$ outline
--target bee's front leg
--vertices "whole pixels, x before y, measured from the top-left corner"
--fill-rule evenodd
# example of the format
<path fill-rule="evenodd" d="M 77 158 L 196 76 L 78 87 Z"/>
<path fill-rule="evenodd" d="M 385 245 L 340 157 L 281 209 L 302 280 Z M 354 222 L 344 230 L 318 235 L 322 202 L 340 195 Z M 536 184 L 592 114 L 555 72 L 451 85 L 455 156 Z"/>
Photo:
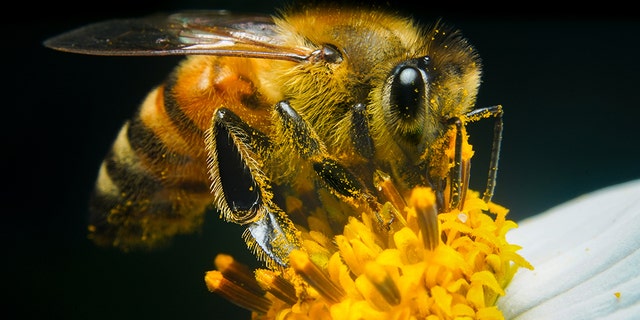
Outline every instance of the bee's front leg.
<path fill-rule="evenodd" d="M 357 103 L 350 109 L 350 122 L 351 122 L 349 135 L 350 135 L 354 148 L 359 155 L 365 159 L 369 160 L 373 159 L 375 152 L 375 148 L 369 127 L 369 121 L 366 112 L 366 106 L 362 103 Z"/>
<path fill-rule="evenodd" d="M 287 101 L 282 101 L 277 103 L 275 108 L 281 122 L 282 127 L 285 134 L 290 137 L 295 149 L 301 157 L 312 164 L 313 169 L 328 188 L 332 192 L 339 197 L 349 200 L 363 200 L 371 205 L 375 202 L 374 198 L 369 194 L 361 181 L 346 167 L 339 163 L 329 155 L 324 144 L 315 131 L 291 106 Z"/>
<path fill-rule="evenodd" d="M 225 108 L 221 108 L 215 111 L 211 127 L 206 133 L 205 139 L 208 156 L 209 173 L 212 183 L 211 187 L 215 200 L 215 206 L 222 214 L 225 220 L 247 226 L 244 237 L 250 247 L 258 257 L 267 262 L 273 261 L 282 266 L 287 266 L 289 253 L 300 246 L 293 224 L 282 210 L 272 201 L 273 195 L 269 179 L 263 172 L 263 159 L 270 142 L 265 134 L 251 127 L 231 111 Z"/>

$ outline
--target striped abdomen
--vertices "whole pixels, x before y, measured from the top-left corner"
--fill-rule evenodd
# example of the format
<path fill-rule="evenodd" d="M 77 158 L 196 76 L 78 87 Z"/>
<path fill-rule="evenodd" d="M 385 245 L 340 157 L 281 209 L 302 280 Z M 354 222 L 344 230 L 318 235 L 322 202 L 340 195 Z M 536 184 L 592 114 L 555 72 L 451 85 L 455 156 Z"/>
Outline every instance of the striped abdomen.
<path fill-rule="evenodd" d="M 90 207 L 91 215 L 90 236 L 97 244 L 120 247 L 124 249 L 153 246 L 166 240 L 175 234 L 191 232 L 202 224 L 204 210 L 212 204 L 213 197 L 210 191 L 204 137 L 204 133 L 211 124 L 211 118 L 218 107 L 235 105 L 236 112 L 244 112 L 250 108 L 255 119 L 268 119 L 268 110 L 255 111 L 256 105 L 247 106 L 246 101 L 257 101 L 257 94 L 252 82 L 240 72 L 247 64 L 235 59 L 207 57 L 189 57 L 168 79 L 165 84 L 153 90 L 147 97 L 134 117 L 125 123 L 100 168 Z"/>

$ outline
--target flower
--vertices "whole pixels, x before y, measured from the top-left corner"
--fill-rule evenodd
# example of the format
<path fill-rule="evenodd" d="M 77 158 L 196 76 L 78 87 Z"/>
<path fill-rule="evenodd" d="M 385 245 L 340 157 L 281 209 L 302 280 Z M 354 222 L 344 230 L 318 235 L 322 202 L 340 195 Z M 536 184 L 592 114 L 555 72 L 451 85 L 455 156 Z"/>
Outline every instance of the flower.
<path fill-rule="evenodd" d="M 508 239 L 524 246 L 521 252 L 536 268 L 532 271 L 524 270 L 516 275 L 497 304 L 507 319 L 632 319 L 640 315 L 640 220 L 640 180 L 635 180 L 588 194 L 521 222 L 519 228 L 509 233 Z"/>
<path fill-rule="evenodd" d="M 305 226 L 297 225 L 301 246 L 289 254 L 286 268 L 270 262 L 267 269 L 251 270 L 228 255 L 219 255 L 215 260 L 216 270 L 206 272 L 205 282 L 210 290 L 251 311 L 254 319 L 560 319 L 628 318 L 634 314 L 640 314 L 640 235 L 637 222 L 640 218 L 640 179 L 582 197 L 522 222 L 520 227 L 507 218 L 508 209 L 480 197 L 478 192 L 466 189 L 465 182 L 444 192 L 442 201 L 449 206 L 438 206 L 434 190 L 426 187 L 415 187 L 407 192 L 400 192 L 385 173 L 377 172 L 376 185 L 386 202 L 377 210 L 358 209 L 359 214 L 348 217 L 341 232 L 334 234 L 330 217 L 344 216 L 344 204 L 320 188 L 323 207 L 303 215 L 307 220 Z M 431 175 L 446 177 L 455 159 L 455 130 L 450 130 L 432 149 Z M 460 152 L 463 173 L 468 166 L 473 153 L 462 126 Z M 287 212 L 299 211 L 300 206 L 291 205 Z"/>
<path fill-rule="evenodd" d="M 532 265 L 516 252 L 522 247 L 506 241 L 506 233 L 518 226 L 506 217 L 508 210 L 497 204 L 484 201 L 477 192 L 463 188 L 459 191 L 449 190 L 444 191 L 446 207 L 438 206 L 434 190 L 426 187 L 416 187 L 406 192 L 400 192 L 388 176 L 379 171 L 376 176 L 376 185 L 387 200 L 377 212 L 359 209 L 359 215 L 348 217 L 341 234 L 333 234 L 330 217 L 343 216 L 343 203 L 320 190 L 323 207 L 306 214 L 307 220 L 305 226 L 296 226 L 301 235 L 301 248 L 290 253 L 287 268 L 268 263 L 271 269 L 257 269 L 254 276 L 248 268 L 225 255 L 219 255 L 216 260 L 216 270 L 205 273 L 205 282 L 210 290 L 253 312 L 253 319 L 503 319 L 503 314 L 495 303 L 520 267 L 533 269 Z M 446 177 L 455 159 L 456 131 L 450 130 L 432 149 L 431 175 Z M 473 153 L 462 127 L 460 148 L 463 173 Z M 465 201 L 450 201 L 454 197 Z"/>
<path fill-rule="evenodd" d="M 431 209 L 435 216 L 435 197 L 430 188 L 414 188 L 403 213 L 398 213 L 390 230 L 381 229 L 377 217 L 363 213 L 361 217 L 351 217 L 343 232 L 330 239 L 321 231 L 329 228 L 315 215 L 310 218 L 316 218 L 314 230 L 303 230 L 303 249 L 291 252 L 290 267 L 280 270 L 258 270 L 254 280 L 247 269 L 226 256 L 219 256 L 216 264 L 218 270 L 207 273 L 205 280 L 210 290 L 223 294 L 228 299 L 252 310 L 256 319 L 280 319 L 291 317 L 302 319 L 393 319 L 416 318 L 439 319 L 502 319 L 501 311 L 494 304 L 519 267 L 533 268 L 517 252 L 521 247 L 506 242 L 505 234 L 517 225 L 506 218 L 507 210 L 499 205 L 482 201 L 476 192 L 469 191 L 462 211 L 457 208 L 437 216 L 438 243 L 431 245 L 428 235 L 432 226 L 420 221 Z"/>
<path fill-rule="evenodd" d="M 392 248 L 384 248 L 369 229 L 371 220 L 352 218 L 341 237 L 336 242 L 340 252 L 353 252 L 341 258 L 339 253 L 333 253 L 325 266 L 317 266 L 302 252 L 293 252 L 296 266 L 282 271 L 258 270 L 254 279 L 249 270 L 238 272 L 242 265 L 223 255 L 217 260 L 227 260 L 227 265 L 216 263 L 225 272 L 213 271 L 207 273 L 207 283 L 211 289 L 213 274 L 234 273 L 244 274 L 246 279 L 236 281 L 246 287 L 251 283 L 255 293 L 247 307 L 254 310 L 254 319 L 308 318 L 359 319 L 392 319 L 415 318 L 431 313 L 427 318 L 508 319 L 630 319 L 640 313 L 640 237 L 637 221 L 640 217 L 640 179 L 586 195 L 521 222 L 518 228 L 511 222 L 504 219 L 505 209 L 494 204 L 486 205 L 495 215 L 494 224 L 507 236 L 502 244 L 506 250 L 485 255 L 489 270 L 479 270 L 469 276 L 467 260 L 478 262 L 478 258 L 465 260 L 478 253 L 466 247 L 471 239 L 452 241 L 451 233 L 477 234 L 476 239 L 489 239 L 482 227 L 473 232 L 461 226 L 480 220 L 489 220 L 474 192 L 467 201 L 469 210 L 465 213 L 452 211 L 439 217 L 440 225 L 447 239 L 432 251 L 426 250 L 415 236 L 415 230 L 402 229 L 394 233 Z M 464 247 L 467 256 L 459 261 L 460 255 L 451 251 L 454 247 Z M 454 267 L 466 276 L 454 281 Z M 515 253 L 519 247 L 508 243 L 518 243 L 524 247 L 519 253 L 528 260 Z M 428 197 L 422 189 L 413 196 Z M 424 254 L 424 261 L 412 261 L 420 254 Z M 409 226 L 413 212 L 409 212 L 406 219 Z M 514 271 L 519 265 L 531 270 Z M 263 304 L 262 311 L 249 305 Z M 265 298 L 257 303 L 255 297 Z M 456 246 L 446 244 L 462 243 Z"/>

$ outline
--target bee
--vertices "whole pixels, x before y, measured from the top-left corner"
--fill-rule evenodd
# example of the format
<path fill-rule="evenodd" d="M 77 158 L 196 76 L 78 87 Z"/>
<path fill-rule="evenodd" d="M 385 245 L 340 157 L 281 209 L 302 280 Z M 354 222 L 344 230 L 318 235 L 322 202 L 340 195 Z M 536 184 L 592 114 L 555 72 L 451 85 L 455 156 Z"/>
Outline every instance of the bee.
<path fill-rule="evenodd" d="M 92 55 L 143 56 L 180 55 L 187 56 L 165 81 L 150 92 L 132 118 L 125 123 L 101 165 L 90 205 L 90 237 L 98 244 L 128 249 L 153 247 L 178 234 L 191 232 L 201 225 L 205 211 L 213 206 L 224 220 L 246 226 L 244 238 L 261 259 L 286 267 L 288 254 L 302 243 L 296 226 L 304 224 L 304 213 L 335 202 L 347 205 L 344 214 L 330 217 L 336 228 L 344 226 L 344 216 L 355 215 L 361 210 L 379 211 L 382 204 L 393 200 L 401 203 L 413 186 L 431 186 L 436 192 L 439 212 L 461 207 L 468 185 L 469 167 L 460 154 L 462 133 L 467 122 L 489 117 L 496 119 L 494 140 L 485 201 L 489 201 L 494 189 L 502 126 L 502 107 L 474 108 L 483 69 L 478 54 L 461 32 L 440 22 L 428 27 L 386 10 L 329 6 L 312 6 L 285 10 L 275 15 L 241 14 L 224 11 L 194 11 L 133 19 L 113 20 L 89 25 L 49 39 L 43 44 L 57 50 Z M 443 138 L 453 144 L 454 156 L 445 156 Z"/>

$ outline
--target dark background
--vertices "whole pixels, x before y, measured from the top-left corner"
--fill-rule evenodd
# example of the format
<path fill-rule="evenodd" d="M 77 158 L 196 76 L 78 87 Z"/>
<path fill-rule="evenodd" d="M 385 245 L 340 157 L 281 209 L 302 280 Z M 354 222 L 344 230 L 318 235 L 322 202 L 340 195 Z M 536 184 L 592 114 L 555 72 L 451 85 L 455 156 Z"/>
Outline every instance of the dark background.
<path fill-rule="evenodd" d="M 139 16 L 162 11 L 185 9 L 226 9 L 270 13 L 283 2 L 229 1 L 140 1 L 133 7 L 124 0 L 105 3 L 67 4 L 62 1 L 43 5 L 18 4 L 23 7 L 3 13 L 3 68 L 2 167 L 3 175 L 1 239 L 8 249 L 2 271 L 6 314 L 13 312 L 20 318 L 43 317 L 52 319 L 227 318 L 236 314 L 247 320 L 250 315 L 207 291 L 203 281 L 204 272 L 213 268 L 212 261 L 217 252 L 230 252 L 243 262 L 253 262 L 240 237 L 242 228 L 218 220 L 216 214 L 210 213 L 201 234 L 180 237 L 168 248 L 158 252 L 125 254 L 95 247 L 86 238 L 86 203 L 100 163 L 123 121 L 130 116 L 149 90 L 163 80 L 179 59 L 174 57 L 94 57 L 55 52 L 41 47 L 42 40 L 80 25 L 109 18 Z M 406 2 L 392 2 L 390 6 L 428 23 L 439 17 L 461 28 L 483 57 L 485 72 L 477 106 L 503 104 L 505 111 L 504 141 L 495 200 L 511 209 L 511 219 L 521 220 L 589 191 L 640 177 L 637 124 L 639 118 L 640 22 L 625 9 L 610 3 L 592 10 L 579 6 L 561 13 L 551 5 L 538 2 L 522 10 L 484 7 L 481 1 L 474 7 L 455 8 L 428 2 L 424 11 Z M 490 139 L 487 120 L 470 128 L 476 153 L 473 172 L 474 188 L 482 188 Z"/>

